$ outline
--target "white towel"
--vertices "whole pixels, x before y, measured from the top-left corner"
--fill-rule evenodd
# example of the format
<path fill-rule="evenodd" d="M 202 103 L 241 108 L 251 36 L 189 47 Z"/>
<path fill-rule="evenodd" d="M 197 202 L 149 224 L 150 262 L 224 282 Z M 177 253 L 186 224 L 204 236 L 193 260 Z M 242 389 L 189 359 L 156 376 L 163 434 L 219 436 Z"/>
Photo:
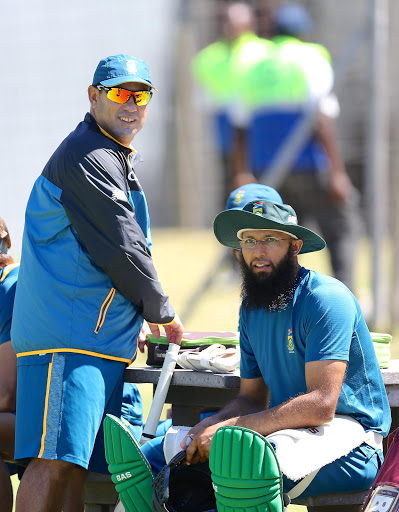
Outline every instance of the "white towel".
<path fill-rule="evenodd" d="M 295 429 L 287 429 L 276 432 L 266 437 L 275 450 L 281 470 L 290 480 L 297 481 L 316 470 L 347 454 L 367 440 L 368 435 L 360 423 L 348 416 L 336 415 L 332 421 L 316 427 Z"/>

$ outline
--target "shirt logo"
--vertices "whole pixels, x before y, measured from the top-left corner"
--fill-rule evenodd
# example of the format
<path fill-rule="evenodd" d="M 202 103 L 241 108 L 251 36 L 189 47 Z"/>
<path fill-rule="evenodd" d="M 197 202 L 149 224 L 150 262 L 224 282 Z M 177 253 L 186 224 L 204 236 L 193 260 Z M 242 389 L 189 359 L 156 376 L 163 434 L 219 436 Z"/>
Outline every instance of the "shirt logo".
<path fill-rule="evenodd" d="M 112 192 L 112 200 L 116 202 L 119 200 L 120 201 L 126 201 L 127 199 L 127 197 L 124 191 L 119 189 L 113 189 Z"/>
<path fill-rule="evenodd" d="M 131 181 L 137 181 L 137 179 L 133 169 L 129 171 L 128 176 L 128 180 Z"/>
<path fill-rule="evenodd" d="M 287 338 L 288 344 L 287 343 L 288 352 L 294 354 L 295 352 L 295 347 L 293 341 L 293 334 L 292 329 L 288 329 L 288 334 Z"/>

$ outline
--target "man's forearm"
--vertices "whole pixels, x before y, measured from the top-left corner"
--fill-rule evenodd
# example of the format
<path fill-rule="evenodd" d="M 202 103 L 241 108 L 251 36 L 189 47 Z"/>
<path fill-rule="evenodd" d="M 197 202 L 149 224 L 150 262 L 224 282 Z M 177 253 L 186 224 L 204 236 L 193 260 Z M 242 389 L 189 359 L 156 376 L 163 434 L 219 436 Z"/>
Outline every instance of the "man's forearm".
<path fill-rule="evenodd" d="M 217 413 L 209 417 L 209 426 L 232 418 L 239 417 L 244 417 L 248 415 L 252 415 L 255 413 L 259 413 L 265 409 L 267 405 L 265 403 L 263 408 L 260 404 L 256 403 L 245 396 L 240 395 L 231 401 Z"/>
<path fill-rule="evenodd" d="M 325 413 L 319 413 L 324 407 L 318 407 L 320 400 L 319 393 L 307 393 L 273 408 L 259 411 L 259 405 L 241 396 L 232 401 L 218 413 L 205 419 L 189 432 L 194 436 L 191 444 L 187 450 L 187 462 L 192 463 L 202 462 L 209 457 L 213 437 L 218 429 L 225 426 L 237 426 L 247 428 L 266 436 L 282 429 L 316 426 L 326 422 L 330 419 Z"/>
<path fill-rule="evenodd" d="M 277 431 L 289 428 L 293 429 L 320 425 L 332 419 L 335 411 L 335 403 L 330 403 L 317 391 L 304 394 L 294 398 L 278 406 L 259 412 L 251 413 L 244 415 L 231 416 L 220 421 L 231 420 L 231 424 L 248 428 L 266 436 Z"/>
<path fill-rule="evenodd" d="M 327 116 L 322 114 L 319 120 L 319 124 L 317 134 L 326 151 L 331 164 L 330 170 L 332 174 L 346 174 L 345 166 L 340 149 L 334 120 Z"/>

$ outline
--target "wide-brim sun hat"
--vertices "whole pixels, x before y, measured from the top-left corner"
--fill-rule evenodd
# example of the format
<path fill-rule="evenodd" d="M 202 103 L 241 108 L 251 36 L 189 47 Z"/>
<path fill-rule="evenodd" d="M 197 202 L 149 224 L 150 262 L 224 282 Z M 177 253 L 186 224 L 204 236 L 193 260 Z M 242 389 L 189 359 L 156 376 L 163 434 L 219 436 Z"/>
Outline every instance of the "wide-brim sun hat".
<path fill-rule="evenodd" d="M 300 252 L 302 254 L 321 250 L 326 247 L 326 242 L 318 235 L 309 229 L 299 225 L 295 211 L 290 205 L 282 204 L 272 201 L 251 201 L 241 210 L 227 210 L 218 214 L 215 219 L 213 225 L 216 238 L 223 245 L 236 249 L 241 249 L 237 233 L 241 230 L 245 229 L 254 230 L 277 230 L 290 234 L 304 242 Z"/>

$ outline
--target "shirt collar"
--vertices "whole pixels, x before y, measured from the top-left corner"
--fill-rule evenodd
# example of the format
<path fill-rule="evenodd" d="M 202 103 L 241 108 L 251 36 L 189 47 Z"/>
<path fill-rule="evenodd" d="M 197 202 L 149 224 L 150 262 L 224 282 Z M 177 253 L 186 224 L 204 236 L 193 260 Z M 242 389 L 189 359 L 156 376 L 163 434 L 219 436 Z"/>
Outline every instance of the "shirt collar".
<path fill-rule="evenodd" d="M 104 135 L 119 145 L 130 150 L 131 153 L 136 153 L 136 151 L 132 146 L 123 144 L 103 129 L 97 122 L 93 116 L 89 113 L 87 113 L 84 120 L 90 124 L 95 124 Z"/>

